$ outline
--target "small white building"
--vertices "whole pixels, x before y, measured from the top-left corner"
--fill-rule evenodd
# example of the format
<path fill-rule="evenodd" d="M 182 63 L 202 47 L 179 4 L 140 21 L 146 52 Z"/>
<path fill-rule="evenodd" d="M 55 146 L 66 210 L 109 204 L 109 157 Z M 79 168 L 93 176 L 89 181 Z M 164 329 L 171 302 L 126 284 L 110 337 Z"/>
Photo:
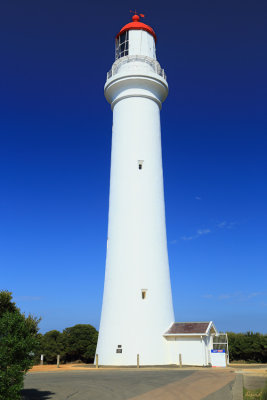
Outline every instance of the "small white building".
<path fill-rule="evenodd" d="M 218 332 L 213 322 L 209 321 L 210 322 L 183 322 L 173 323 L 167 331 L 163 335 L 167 342 L 169 360 L 169 364 L 181 364 L 187 366 L 219 366 L 223 367 L 227 366 L 227 339 L 222 343 L 218 342 L 217 338 L 221 336 Z"/>

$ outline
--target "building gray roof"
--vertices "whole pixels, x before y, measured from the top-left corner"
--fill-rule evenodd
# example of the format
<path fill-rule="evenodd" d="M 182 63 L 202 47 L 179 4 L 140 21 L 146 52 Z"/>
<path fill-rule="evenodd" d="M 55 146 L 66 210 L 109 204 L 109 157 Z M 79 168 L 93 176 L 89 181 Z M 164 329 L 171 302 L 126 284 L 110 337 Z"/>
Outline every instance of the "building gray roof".
<path fill-rule="evenodd" d="M 176 322 L 172 324 L 164 335 L 189 335 L 187 334 L 196 335 L 203 335 L 207 334 L 208 328 L 212 325 L 213 325 L 211 321 L 207 322 Z"/>

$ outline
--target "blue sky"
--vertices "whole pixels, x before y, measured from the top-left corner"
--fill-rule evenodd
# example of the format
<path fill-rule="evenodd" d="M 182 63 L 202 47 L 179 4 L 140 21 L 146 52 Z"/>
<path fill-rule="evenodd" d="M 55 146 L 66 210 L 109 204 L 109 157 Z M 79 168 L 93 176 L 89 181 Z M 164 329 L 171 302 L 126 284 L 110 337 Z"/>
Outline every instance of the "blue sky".
<path fill-rule="evenodd" d="M 1 54 L 0 77 L 0 288 L 12 291 L 16 301 L 23 311 L 42 317 L 41 331 L 60 330 L 78 323 L 90 323 L 98 328 L 100 316 L 104 277 L 108 206 L 112 112 L 102 93 L 107 73 L 114 59 L 114 36 L 130 19 L 129 10 L 134 7 L 146 16 L 145 22 L 154 28 L 158 37 L 157 57 L 167 74 L 170 91 L 161 113 L 167 233 L 174 306 L 177 321 L 213 320 L 219 330 L 267 332 L 267 285 L 266 228 L 267 222 L 266 147 L 267 143 L 266 82 L 266 24 L 267 5 L 265 1 L 201 1 L 192 0 L 157 2 L 150 0 L 130 2 L 93 2 L 78 0 L 37 1 L 2 0 L 0 8 Z"/>

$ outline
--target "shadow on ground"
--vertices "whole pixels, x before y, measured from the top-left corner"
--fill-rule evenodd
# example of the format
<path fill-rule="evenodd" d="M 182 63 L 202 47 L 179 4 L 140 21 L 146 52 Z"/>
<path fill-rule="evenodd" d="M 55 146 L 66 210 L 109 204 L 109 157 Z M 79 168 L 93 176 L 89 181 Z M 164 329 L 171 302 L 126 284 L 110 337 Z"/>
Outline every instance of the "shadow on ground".
<path fill-rule="evenodd" d="M 47 400 L 52 399 L 52 395 L 56 394 L 50 391 L 42 391 L 35 389 L 25 389 L 21 391 L 22 396 L 22 400 Z"/>

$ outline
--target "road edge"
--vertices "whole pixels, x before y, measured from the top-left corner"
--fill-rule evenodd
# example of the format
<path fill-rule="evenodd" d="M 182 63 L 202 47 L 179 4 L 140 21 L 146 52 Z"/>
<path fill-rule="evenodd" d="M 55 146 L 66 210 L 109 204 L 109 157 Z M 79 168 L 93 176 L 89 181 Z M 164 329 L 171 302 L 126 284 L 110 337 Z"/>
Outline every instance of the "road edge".
<path fill-rule="evenodd" d="M 234 381 L 233 390 L 233 400 L 243 400 L 243 375 L 241 374 L 236 374 L 235 383 Z"/>

